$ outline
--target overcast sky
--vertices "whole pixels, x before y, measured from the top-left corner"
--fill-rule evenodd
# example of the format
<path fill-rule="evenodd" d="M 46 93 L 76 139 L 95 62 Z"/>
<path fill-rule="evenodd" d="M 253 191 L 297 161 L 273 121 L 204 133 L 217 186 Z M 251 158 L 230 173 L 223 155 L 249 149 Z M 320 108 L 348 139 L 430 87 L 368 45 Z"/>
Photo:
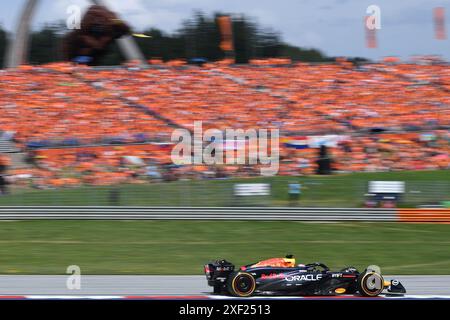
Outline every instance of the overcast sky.
<path fill-rule="evenodd" d="M 200 9 L 207 13 L 218 11 L 232 13 L 243 13 L 255 18 L 264 26 L 280 31 L 285 41 L 298 46 L 318 48 L 329 56 L 360 56 L 375 59 L 390 55 L 395 55 L 405 59 L 414 54 L 438 54 L 450 62 L 450 0 L 281 0 L 277 1 L 271 0 L 104 0 L 137 30 L 149 27 L 156 27 L 168 32 L 174 32 L 183 20 L 191 16 L 194 10 Z M 33 23 L 35 28 L 41 24 L 67 18 L 66 8 L 74 3 L 85 9 L 89 4 L 89 0 L 40 0 L 38 11 Z M 363 21 L 368 5 L 377 4 L 381 9 L 381 23 L 382 29 L 377 32 L 378 49 L 366 49 Z M 15 27 L 16 21 L 26 0 L 0 0 L 0 24 L 11 32 Z M 446 11 L 446 22 L 447 40 L 434 40 L 433 11 L 434 7 L 444 7 Z"/>

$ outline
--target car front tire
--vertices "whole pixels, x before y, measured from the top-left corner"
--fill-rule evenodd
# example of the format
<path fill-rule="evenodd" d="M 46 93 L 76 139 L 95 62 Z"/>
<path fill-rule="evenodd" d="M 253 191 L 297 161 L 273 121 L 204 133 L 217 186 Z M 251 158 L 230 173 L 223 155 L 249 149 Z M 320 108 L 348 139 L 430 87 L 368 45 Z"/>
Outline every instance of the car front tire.
<path fill-rule="evenodd" d="M 358 285 L 357 285 L 359 293 L 363 296 L 368 297 L 375 297 L 380 295 L 384 289 L 384 281 L 383 277 L 379 274 L 374 272 L 364 272 L 359 276 L 358 281 Z"/>

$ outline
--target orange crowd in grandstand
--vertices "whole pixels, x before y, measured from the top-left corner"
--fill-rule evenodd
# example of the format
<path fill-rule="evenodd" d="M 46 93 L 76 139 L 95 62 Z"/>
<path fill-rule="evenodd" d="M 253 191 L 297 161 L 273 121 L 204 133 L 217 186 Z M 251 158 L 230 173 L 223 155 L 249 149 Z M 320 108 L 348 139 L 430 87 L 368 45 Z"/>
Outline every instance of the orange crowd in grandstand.
<path fill-rule="evenodd" d="M 76 139 L 87 141 L 98 139 L 104 137 L 121 137 L 128 138 L 134 134 L 149 134 L 154 136 L 169 132 L 165 123 L 134 109 L 126 107 L 125 103 L 112 93 L 99 90 L 82 82 L 71 74 L 57 72 L 40 68 L 26 68 L 25 70 L 9 71 L 2 71 L 0 83 L 1 87 L 0 94 L 0 127 L 1 131 L 14 132 L 14 140 L 22 144 L 33 141 Z"/>
<path fill-rule="evenodd" d="M 450 66 L 445 64 L 380 63 L 355 66 L 345 60 L 335 64 L 290 64 L 287 60 L 255 61 L 250 65 L 236 66 L 222 62 L 206 64 L 202 67 L 189 66 L 180 61 L 165 64 L 155 58 L 150 68 L 131 67 L 100 69 L 63 64 L 55 64 L 0 71 L 0 131 L 29 154 L 30 168 L 8 170 L 8 176 L 16 184 L 38 187 L 60 187 L 87 184 L 143 183 L 150 180 L 194 179 L 212 177 L 248 176 L 256 174 L 255 167 L 234 165 L 215 167 L 195 165 L 171 166 L 171 135 L 175 127 L 192 129 L 195 121 L 203 121 L 203 129 L 279 129 L 281 134 L 280 175 L 312 174 L 316 171 L 317 147 L 299 142 L 327 135 L 339 136 L 329 147 L 334 169 L 341 172 L 446 169 L 450 168 Z"/>

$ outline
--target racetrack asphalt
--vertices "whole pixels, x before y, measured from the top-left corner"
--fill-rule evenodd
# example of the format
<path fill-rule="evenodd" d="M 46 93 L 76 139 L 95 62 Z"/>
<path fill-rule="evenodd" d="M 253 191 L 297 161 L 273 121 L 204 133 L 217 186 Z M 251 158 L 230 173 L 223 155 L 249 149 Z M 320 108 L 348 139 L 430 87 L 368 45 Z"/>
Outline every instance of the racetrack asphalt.
<path fill-rule="evenodd" d="M 108 276 L 82 275 L 81 280 L 81 290 L 68 290 L 66 284 L 69 276 L 13 275 L 0 275 L 0 296 L 11 295 L 62 295 L 66 296 L 81 295 L 110 295 L 143 296 L 190 296 L 209 295 L 212 288 L 208 287 L 204 276 Z M 450 296 L 450 275 L 444 275 L 423 276 L 416 275 L 412 276 L 405 275 L 401 276 L 384 276 L 386 281 L 394 278 L 400 280 L 406 288 L 408 295 L 446 296 Z"/>

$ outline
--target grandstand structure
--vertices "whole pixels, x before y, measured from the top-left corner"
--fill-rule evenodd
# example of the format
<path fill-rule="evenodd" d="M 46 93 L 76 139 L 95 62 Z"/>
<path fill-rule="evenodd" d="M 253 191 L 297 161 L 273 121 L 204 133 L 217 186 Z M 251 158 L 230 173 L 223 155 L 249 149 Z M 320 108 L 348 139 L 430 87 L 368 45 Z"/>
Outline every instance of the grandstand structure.
<path fill-rule="evenodd" d="M 149 68 L 94 68 L 60 64 L 21 67 L 16 70 L 2 71 L 2 85 L 5 89 L 0 94 L 3 131 L 15 133 L 13 140 L 19 149 L 28 153 L 33 162 L 33 167 L 11 170 L 10 174 L 17 184 L 29 185 L 30 179 L 40 187 L 68 187 L 82 185 L 106 185 L 120 183 L 145 183 L 153 178 L 173 180 L 184 178 L 199 179 L 216 175 L 235 177 L 255 176 L 258 167 L 189 165 L 178 167 L 172 166 L 170 154 L 173 147 L 170 136 L 175 128 L 192 128 L 194 121 L 202 121 L 204 129 L 251 128 L 279 129 L 281 134 L 280 175 L 293 176 L 315 174 L 318 148 L 322 144 L 328 144 L 335 171 L 351 172 L 448 169 L 450 165 L 449 133 L 450 123 L 450 67 L 445 64 L 420 65 L 408 63 L 389 64 L 381 63 L 360 66 L 344 63 L 313 65 L 300 63 L 287 66 L 277 64 L 238 66 L 210 63 L 201 68 L 170 62 Z"/>
<path fill-rule="evenodd" d="M 27 0 L 24 6 L 21 16 L 19 17 L 18 26 L 15 33 L 14 39 L 11 41 L 6 54 L 6 68 L 14 68 L 24 63 L 27 61 L 28 47 L 28 42 L 31 22 L 39 3 L 39 0 Z M 146 64 L 146 60 L 131 36 L 126 36 L 117 40 L 120 49 L 128 61 L 139 61 L 143 64 Z M 91 0 L 92 3 L 98 5 L 107 6 L 103 0 Z"/>

